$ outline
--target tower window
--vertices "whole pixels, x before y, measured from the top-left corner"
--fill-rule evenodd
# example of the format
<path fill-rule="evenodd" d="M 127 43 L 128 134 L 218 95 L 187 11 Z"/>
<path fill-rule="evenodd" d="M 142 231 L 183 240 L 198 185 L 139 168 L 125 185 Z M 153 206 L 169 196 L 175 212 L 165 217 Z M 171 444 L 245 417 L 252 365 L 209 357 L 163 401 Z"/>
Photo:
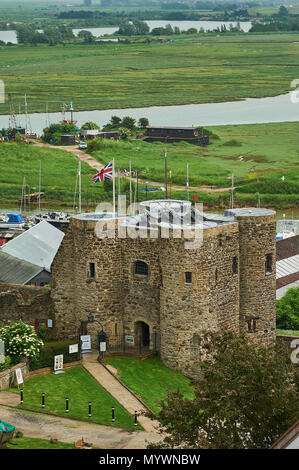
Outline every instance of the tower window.
<path fill-rule="evenodd" d="M 192 272 L 185 272 L 185 284 L 192 284 Z"/>
<path fill-rule="evenodd" d="M 89 263 L 89 278 L 90 278 L 94 279 L 95 277 L 95 263 Z"/>
<path fill-rule="evenodd" d="M 269 254 L 266 256 L 265 267 L 265 273 L 266 275 L 270 275 L 272 272 L 272 256 L 273 255 Z"/>
<path fill-rule="evenodd" d="M 236 276 L 238 273 L 238 259 L 235 255 L 235 257 L 233 257 L 232 266 L 233 275 Z"/>
<path fill-rule="evenodd" d="M 134 269 L 134 273 L 140 275 L 148 276 L 148 266 L 145 262 L 141 261 L 136 261 L 135 264 Z"/>
<path fill-rule="evenodd" d="M 258 319 L 254 318 L 252 318 L 247 320 L 248 328 L 248 332 L 255 332 L 256 330 L 256 320 Z"/>

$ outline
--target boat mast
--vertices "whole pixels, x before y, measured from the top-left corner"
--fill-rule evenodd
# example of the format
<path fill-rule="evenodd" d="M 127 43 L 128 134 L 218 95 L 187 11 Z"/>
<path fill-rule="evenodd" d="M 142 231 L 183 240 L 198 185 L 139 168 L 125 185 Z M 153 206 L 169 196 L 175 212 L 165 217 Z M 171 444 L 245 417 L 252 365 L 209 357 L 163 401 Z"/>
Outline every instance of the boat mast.
<path fill-rule="evenodd" d="M 187 162 L 186 178 L 186 194 L 185 199 L 189 201 L 189 165 Z"/>
<path fill-rule="evenodd" d="M 232 178 L 231 176 L 232 181 L 231 186 L 231 194 L 230 205 L 230 209 L 233 209 L 234 207 L 234 173 L 232 173 Z"/>
<path fill-rule="evenodd" d="M 79 186 L 79 213 L 81 213 L 81 161 L 79 158 L 78 170 Z"/>
<path fill-rule="evenodd" d="M 40 202 L 41 190 L 41 159 L 39 162 L 39 185 L 38 202 L 39 214 L 41 214 Z"/>

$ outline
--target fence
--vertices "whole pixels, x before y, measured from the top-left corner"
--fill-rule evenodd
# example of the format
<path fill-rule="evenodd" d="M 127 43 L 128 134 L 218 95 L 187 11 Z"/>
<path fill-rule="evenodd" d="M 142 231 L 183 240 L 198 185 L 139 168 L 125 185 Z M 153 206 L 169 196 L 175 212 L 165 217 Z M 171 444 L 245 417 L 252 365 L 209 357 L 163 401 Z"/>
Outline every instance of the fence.
<path fill-rule="evenodd" d="M 131 335 L 126 334 L 118 335 L 112 335 L 107 338 L 107 347 L 106 351 L 108 355 L 111 354 L 123 354 L 135 356 L 141 356 L 147 354 L 155 354 L 160 348 L 160 338 L 157 332 L 155 332 L 150 336 L 133 334 Z"/>

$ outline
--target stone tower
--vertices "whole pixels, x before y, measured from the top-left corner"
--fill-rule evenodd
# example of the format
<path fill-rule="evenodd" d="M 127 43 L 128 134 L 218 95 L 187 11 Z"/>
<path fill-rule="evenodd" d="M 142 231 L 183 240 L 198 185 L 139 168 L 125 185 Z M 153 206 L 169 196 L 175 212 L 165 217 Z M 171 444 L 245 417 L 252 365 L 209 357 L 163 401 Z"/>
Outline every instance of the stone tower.
<path fill-rule="evenodd" d="M 276 223 L 275 212 L 271 210 L 257 208 L 245 209 L 226 210 L 225 215 L 233 215 L 239 223 L 240 283 L 240 331 L 244 331 L 251 335 L 252 339 L 262 342 L 267 343 L 275 341 L 276 311 L 276 299 L 275 295 L 276 289 Z"/>

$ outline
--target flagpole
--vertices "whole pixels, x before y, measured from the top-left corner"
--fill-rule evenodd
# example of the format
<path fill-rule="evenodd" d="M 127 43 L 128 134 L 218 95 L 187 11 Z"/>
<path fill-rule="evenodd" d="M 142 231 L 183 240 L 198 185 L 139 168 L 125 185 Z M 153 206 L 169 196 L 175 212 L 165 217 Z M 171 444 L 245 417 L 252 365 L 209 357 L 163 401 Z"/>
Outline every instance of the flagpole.
<path fill-rule="evenodd" d="M 131 159 L 129 162 L 129 169 L 130 177 L 129 175 L 130 191 L 130 207 L 132 204 L 132 185 L 131 170 Z"/>
<path fill-rule="evenodd" d="M 115 176 L 114 167 L 115 163 L 114 162 L 114 157 L 113 160 L 113 171 L 112 169 L 113 173 L 113 213 L 115 216 Z"/>
<path fill-rule="evenodd" d="M 189 200 L 189 165 L 187 162 L 186 178 L 186 200 L 190 201 Z"/>
<path fill-rule="evenodd" d="M 40 210 L 41 212 L 40 205 L 40 200 L 41 184 L 41 159 L 39 162 L 39 192 L 38 199 L 39 215 L 41 214 Z"/>
<path fill-rule="evenodd" d="M 79 215 L 81 212 L 81 161 L 79 158 L 78 166 L 78 170 L 79 186 Z"/>
<path fill-rule="evenodd" d="M 165 161 L 165 166 L 164 183 L 164 199 L 167 199 L 167 151 L 165 148 L 165 157 L 164 155 Z"/>

